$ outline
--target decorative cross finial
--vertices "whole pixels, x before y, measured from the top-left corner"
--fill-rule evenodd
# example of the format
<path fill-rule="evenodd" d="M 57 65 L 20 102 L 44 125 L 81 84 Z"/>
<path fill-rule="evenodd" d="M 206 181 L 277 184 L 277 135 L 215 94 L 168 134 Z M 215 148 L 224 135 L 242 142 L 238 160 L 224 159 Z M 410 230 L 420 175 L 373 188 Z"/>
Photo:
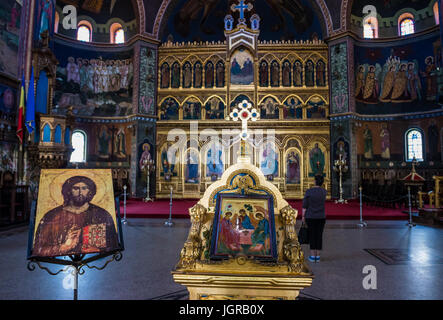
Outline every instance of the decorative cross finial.
<path fill-rule="evenodd" d="M 240 20 L 241 22 L 244 21 L 244 10 L 251 11 L 253 7 L 249 2 L 247 5 L 244 2 L 244 0 L 240 0 L 239 4 L 238 5 L 232 4 L 231 9 L 233 11 L 239 11 L 240 13 Z"/>
<path fill-rule="evenodd" d="M 255 108 L 252 108 L 252 104 L 246 100 L 243 100 L 242 102 L 238 104 L 238 109 L 234 108 L 227 119 L 228 120 L 232 119 L 234 121 L 238 121 L 238 120 L 242 121 L 242 131 L 240 135 L 241 139 L 245 141 L 249 136 L 248 130 L 247 128 L 247 124 L 249 120 L 253 121 L 257 121 L 259 118 L 259 114 Z"/>

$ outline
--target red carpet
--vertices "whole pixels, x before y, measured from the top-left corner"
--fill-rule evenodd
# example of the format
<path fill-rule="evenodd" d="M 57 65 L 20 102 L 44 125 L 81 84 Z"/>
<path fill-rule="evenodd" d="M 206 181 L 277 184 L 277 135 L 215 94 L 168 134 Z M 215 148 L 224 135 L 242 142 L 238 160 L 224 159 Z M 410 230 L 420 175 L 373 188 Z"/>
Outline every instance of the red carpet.
<path fill-rule="evenodd" d="M 145 203 L 140 199 L 132 199 L 127 201 L 126 214 L 128 218 L 169 218 L 169 200 L 164 199 L 156 200 L 153 202 Z M 336 204 L 332 201 L 326 202 L 326 209 L 327 219 L 338 220 L 359 220 L 360 216 L 359 201 L 352 201 L 347 204 Z M 383 208 L 368 206 L 363 206 L 363 220 L 408 220 L 408 214 L 401 213 L 404 209 Z M 172 218 L 189 218 L 189 214 L 188 210 L 199 201 L 197 200 L 173 200 L 172 209 Z M 302 200 L 289 200 L 290 205 L 298 211 L 301 218 Z M 120 211 L 122 218 L 124 214 L 123 205 L 121 205 Z"/>

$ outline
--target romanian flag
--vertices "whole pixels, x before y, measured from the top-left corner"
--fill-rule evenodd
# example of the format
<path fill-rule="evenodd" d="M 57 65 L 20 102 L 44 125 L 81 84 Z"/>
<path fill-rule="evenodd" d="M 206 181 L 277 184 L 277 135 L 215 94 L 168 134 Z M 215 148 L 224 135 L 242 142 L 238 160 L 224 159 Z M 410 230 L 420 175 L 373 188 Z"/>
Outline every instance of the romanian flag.
<path fill-rule="evenodd" d="M 23 132 L 24 126 L 24 119 L 25 99 L 25 80 L 23 75 L 21 85 L 20 100 L 18 116 L 17 130 L 16 132 L 17 136 L 20 141 L 20 144 L 24 143 L 23 142 L 24 130 Z"/>

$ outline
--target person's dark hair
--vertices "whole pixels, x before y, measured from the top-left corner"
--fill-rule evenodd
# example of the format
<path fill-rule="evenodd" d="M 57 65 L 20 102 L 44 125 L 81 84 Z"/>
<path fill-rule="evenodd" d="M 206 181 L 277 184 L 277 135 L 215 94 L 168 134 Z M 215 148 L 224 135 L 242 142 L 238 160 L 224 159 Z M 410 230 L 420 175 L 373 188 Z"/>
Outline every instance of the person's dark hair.
<path fill-rule="evenodd" d="M 315 182 L 316 186 L 322 186 L 324 182 L 324 177 L 321 175 L 316 175 L 315 178 Z"/>
<path fill-rule="evenodd" d="M 65 205 L 67 205 L 68 204 L 71 197 L 72 187 L 76 184 L 82 182 L 86 184 L 88 186 L 89 192 L 87 199 L 87 202 L 90 202 L 94 197 L 96 193 L 96 185 L 94 181 L 87 177 L 83 176 L 75 176 L 70 178 L 65 181 L 62 187 L 62 193 L 64 200 Z"/>

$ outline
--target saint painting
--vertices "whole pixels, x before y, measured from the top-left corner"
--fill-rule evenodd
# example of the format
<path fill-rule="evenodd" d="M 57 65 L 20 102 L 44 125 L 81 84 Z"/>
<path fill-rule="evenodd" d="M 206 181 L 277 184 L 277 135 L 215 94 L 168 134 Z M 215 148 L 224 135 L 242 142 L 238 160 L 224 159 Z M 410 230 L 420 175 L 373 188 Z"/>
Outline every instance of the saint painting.
<path fill-rule="evenodd" d="M 271 82 L 271 86 L 274 87 L 279 87 L 280 83 L 280 67 L 278 62 L 277 61 L 273 61 L 271 64 L 270 76 Z"/>
<path fill-rule="evenodd" d="M 117 133 L 115 137 L 114 144 L 114 155 L 118 158 L 122 159 L 126 158 L 126 136 L 124 130 L 125 129 L 120 129 Z"/>
<path fill-rule="evenodd" d="M 422 76 L 425 80 L 426 84 L 426 100 L 429 101 L 434 101 L 436 100 L 437 92 L 437 68 L 435 64 L 434 59 L 431 55 L 425 59 L 425 61 L 426 67 L 424 71 L 423 73 L 422 71 Z"/>
<path fill-rule="evenodd" d="M 206 119 L 224 119 L 224 111 L 225 107 L 223 102 L 217 97 L 213 97 L 207 102 L 205 107 L 206 111 Z"/>
<path fill-rule="evenodd" d="M 199 101 L 191 98 L 186 101 L 183 105 L 183 119 L 188 120 L 195 120 L 200 119 L 201 109 L 201 105 Z"/>
<path fill-rule="evenodd" d="M 291 85 L 291 65 L 289 61 L 285 61 L 283 64 L 282 69 L 282 85 L 286 87 L 290 87 Z"/>
<path fill-rule="evenodd" d="M 294 70 L 293 74 L 294 74 L 293 78 L 294 86 L 297 87 L 302 87 L 303 85 L 303 67 L 301 62 L 300 61 L 296 61 L 294 64 Z"/>
<path fill-rule="evenodd" d="M 159 174 L 165 178 L 165 180 L 170 180 L 171 176 L 177 176 L 175 164 L 176 165 L 177 154 L 177 150 L 173 150 L 173 148 L 171 148 L 172 144 L 168 143 L 163 149 L 161 153 L 161 164 L 162 170 Z"/>
<path fill-rule="evenodd" d="M 220 178 L 223 173 L 224 169 L 224 166 L 222 157 L 223 153 L 220 145 L 217 149 L 217 144 L 213 144 L 209 150 L 207 151 L 206 168 L 206 175 L 207 177 L 211 177 L 211 180 L 214 181 Z"/>
<path fill-rule="evenodd" d="M 159 113 L 159 116 L 160 120 L 178 120 L 179 116 L 179 105 L 177 101 L 175 99 L 171 98 L 167 98 L 161 105 Z"/>
<path fill-rule="evenodd" d="M 355 88 L 356 86 L 355 92 L 355 96 L 357 101 L 361 101 L 363 98 L 365 82 L 365 67 L 363 66 L 359 66 L 356 78 L 356 83 Z"/>
<path fill-rule="evenodd" d="M 202 66 L 200 62 L 197 62 L 194 67 L 194 87 L 197 88 L 201 88 L 202 86 Z"/>
<path fill-rule="evenodd" d="M 268 87 L 269 83 L 269 78 L 268 73 L 269 75 L 268 66 L 268 65 L 266 61 L 262 61 L 260 64 L 259 73 L 259 83 L 261 87 Z"/>
<path fill-rule="evenodd" d="M 225 85 L 225 66 L 223 62 L 221 61 L 220 60 L 217 64 L 216 71 L 216 86 L 219 87 L 224 87 Z"/>
<path fill-rule="evenodd" d="M 305 69 L 305 83 L 307 87 L 313 87 L 314 85 L 314 76 L 315 78 L 314 71 L 314 65 L 312 61 L 310 60 L 308 61 L 307 61 Z"/>
<path fill-rule="evenodd" d="M 61 256 L 111 252 L 119 249 L 119 242 L 116 224 L 115 208 L 113 194 L 111 170 L 55 170 L 42 170 L 40 184 L 36 217 L 34 229 L 34 238 L 32 248 L 32 257 L 54 257 Z"/>
<path fill-rule="evenodd" d="M 309 176 L 312 177 L 319 175 L 325 176 L 324 170 L 325 162 L 325 157 L 323 152 L 320 148 L 318 143 L 315 143 L 314 148 L 310 151 L 309 156 L 310 167 L 311 171 L 310 170 Z"/>
<path fill-rule="evenodd" d="M 269 97 L 263 103 L 261 107 L 261 112 L 260 117 L 263 119 L 278 119 L 279 117 L 279 109 L 277 103 L 273 98 Z"/>
<path fill-rule="evenodd" d="M 382 124 L 382 127 L 380 132 L 381 152 L 381 157 L 384 159 L 390 159 L 390 134 L 387 128 L 387 124 Z"/>
<path fill-rule="evenodd" d="M 301 103 L 299 99 L 295 97 L 290 97 L 292 98 L 287 99 L 284 104 L 284 117 L 285 119 L 289 118 L 290 119 L 302 119 L 303 115 L 302 103 Z"/>
<path fill-rule="evenodd" d="M 372 133 L 368 126 L 369 125 L 366 125 L 363 132 L 364 146 L 364 157 L 367 159 L 372 159 L 373 157 L 373 146 Z"/>
<path fill-rule="evenodd" d="M 170 69 L 167 63 L 164 63 L 161 68 L 161 88 L 169 88 L 170 84 Z"/>
<path fill-rule="evenodd" d="M 185 159 L 185 182 L 188 183 L 199 183 L 199 155 L 197 151 L 193 149 L 192 149 L 187 152 Z"/>
<path fill-rule="evenodd" d="M 411 101 L 411 97 L 408 88 L 408 84 L 407 65 L 406 63 L 402 63 L 398 72 L 397 72 L 392 92 L 391 97 L 391 102 L 396 103 L 410 102 Z"/>
<path fill-rule="evenodd" d="M 278 154 L 275 150 L 275 144 L 270 142 L 268 142 L 265 146 L 263 151 L 261 155 L 261 160 L 260 167 L 262 171 L 263 174 L 269 179 L 273 179 L 273 178 L 278 176 Z"/>
<path fill-rule="evenodd" d="M 180 86 L 180 67 L 178 63 L 179 62 L 177 62 L 173 64 L 171 74 L 171 87 L 174 88 L 179 88 Z"/>
<path fill-rule="evenodd" d="M 205 87 L 208 88 L 212 88 L 214 85 L 214 66 L 212 62 L 208 62 L 206 65 L 205 70 Z"/>
<path fill-rule="evenodd" d="M 258 259 L 269 260 L 275 260 L 276 256 L 276 250 L 273 207 L 270 203 L 270 198 L 266 196 L 255 196 L 245 197 L 227 194 L 221 194 L 217 199 L 217 207 L 214 219 L 214 227 L 213 240 L 211 243 L 211 259 L 222 259 L 230 256 L 245 255 Z"/>
<path fill-rule="evenodd" d="M 231 85 L 252 85 L 254 80 L 254 71 L 253 62 L 254 60 L 251 54 L 245 49 L 240 48 L 242 49 L 236 50 L 231 58 Z"/>
<path fill-rule="evenodd" d="M 190 88 L 192 85 L 192 70 L 191 66 L 189 62 L 186 62 L 183 68 L 183 88 Z"/>
<path fill-rule="evenodd" d="M 104 159 L 108 159 L 109 158 L 110 148 L 111 137 L 108 133 L 107 128 L 103 126 L 97 139 L 98 153 L 99 157 Z"/>
<path fill-rule="evenodd" d="M 286 165 L 287 165 L 286 172 L 286 183 L 291 184 L 300 184 L 300 158 L 298 154 L 294 151 L 290 151 L 287 156 Z"/>
<path fill-rule="evenodd" d="M 321 60 L 317 62 L 316 72 L 316 76 L 317 86 L 322 87 L 326 86 L 326 68 L 325 63 Z"/>

